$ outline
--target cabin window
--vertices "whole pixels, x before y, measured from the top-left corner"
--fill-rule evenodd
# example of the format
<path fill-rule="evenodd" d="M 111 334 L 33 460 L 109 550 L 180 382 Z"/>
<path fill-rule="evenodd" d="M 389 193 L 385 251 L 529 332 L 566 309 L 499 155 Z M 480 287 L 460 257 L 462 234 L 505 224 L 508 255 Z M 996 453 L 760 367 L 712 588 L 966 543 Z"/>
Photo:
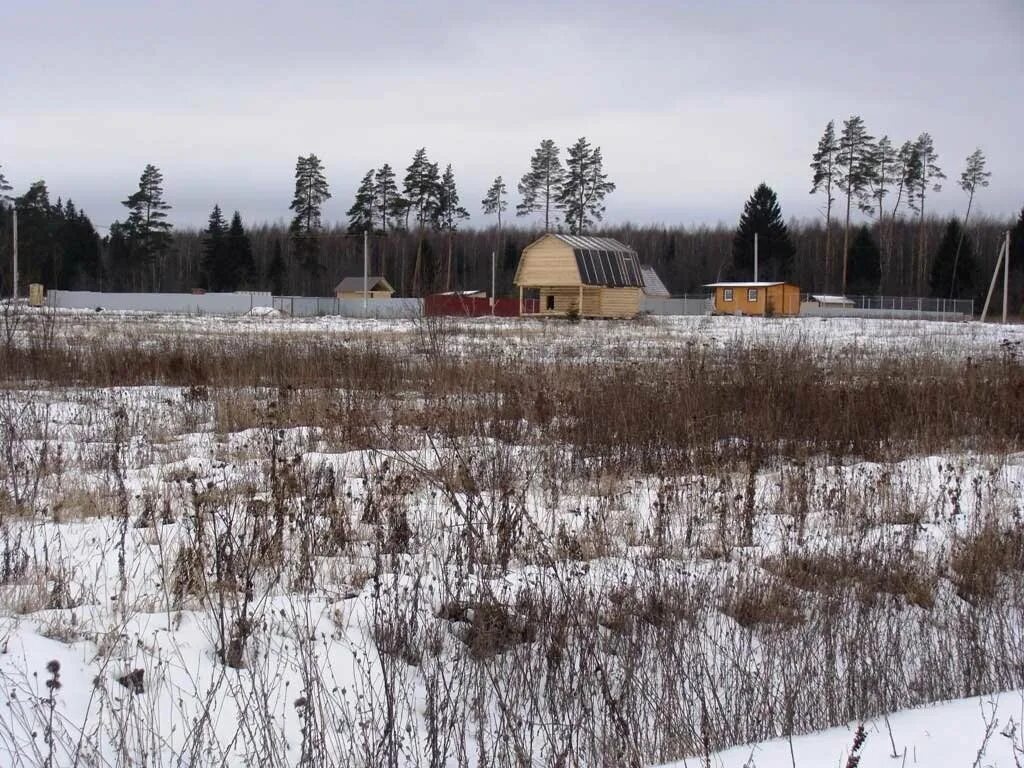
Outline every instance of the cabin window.
<path fill-rule="evenodd" d="M 727 289 L 723 289 L 723 300 L 727 302 L 733 301 L 733 289 L 729 288 L 725 288 Z"/>
<path fill-rule="evenodd" d="M 555 296 L 549 293 L 546 297 L 546 311 L 553 311 L 555 308 Z"/>
<path fill-rule="evenodd" d="M 758 289 L 754 288 L 750 288 L 748 291 L 748 302 L 754 303 L 758 301 Z"/>

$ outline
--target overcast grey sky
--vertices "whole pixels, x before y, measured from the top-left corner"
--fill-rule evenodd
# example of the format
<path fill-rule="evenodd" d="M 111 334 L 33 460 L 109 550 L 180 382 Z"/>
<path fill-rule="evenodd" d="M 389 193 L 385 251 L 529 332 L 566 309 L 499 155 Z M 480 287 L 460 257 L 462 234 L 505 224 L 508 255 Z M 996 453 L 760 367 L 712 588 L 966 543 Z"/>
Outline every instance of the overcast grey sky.
<path fill-rule="evenodd" d="M 929 130 L 948 179 L 932 210 L 963 211 L 965 197 L 956 184 L 966 156 L 980 145 L 988 157 L 993 180 L 975 202 L 980 212 L 1009 216 L 1024 203 L 1024 0 L 792 2 L 453 2 L 185 2 L 4 0 L 0 21 L 0 164 L 19 195 L 34 179 L 45 179 L 53 196 L 72 197 L 103 226 L 125 215 L 119 203 L 134 189 L 146 162 L 161 168 L 174 224 L 200 225 L 215 202 L 251 222 L 287 220 L 296 155 L 314 152 L 324 160 L 334 197 L 324 209 L 327 221 L 342 220 L 364 171 L 388 161 L 402 173 L 417 146 L 426 146 L 431 160 L 454 167 L 464 204 L 480 225 L 479 201 L 492 178 L 501 173 L 513 192 L 535 146 L 549 136 L 563 148 L 583 134 L 603 149 L 606 170 L 619 188 L 607 199 L 607 221 L 678 224 L 734 222 L 753 187 L 763 179 L 777 190 L 786 217 L 818 217 L 819 201 L 809 195 L 809 158 L 827 121 L 861 114 L 873 136 L 888 134 L 896 144 Z"/>

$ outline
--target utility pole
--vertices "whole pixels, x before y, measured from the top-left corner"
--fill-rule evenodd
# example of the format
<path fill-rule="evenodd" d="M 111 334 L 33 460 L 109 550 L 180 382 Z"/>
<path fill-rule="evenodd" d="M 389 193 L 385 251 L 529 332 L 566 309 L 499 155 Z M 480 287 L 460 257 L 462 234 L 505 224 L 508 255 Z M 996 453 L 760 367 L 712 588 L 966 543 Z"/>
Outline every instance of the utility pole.
<path fill-rule="evenodd" d="M 363 315 L 365 319 L 368 315 L 368 273 L 369 259 L 368 236 L 368 231 L 364 230 L 363 245 L 364 264 L 363 277 Z"/>
<path fill-rule="evenodd" d="M 994 268 L 990 285 L 983 308 L 981 316 L 981 322 L 984 323 L 986 319 L 990 304 L 997 282 L 1000 268 L 1004 268 L 1003 322 L 1005 325 L 1007 318 L 1008 282 L 1010 233 L 1007 231 Z"/>
<path fill-rule="evenodd" d="M 1007 230 L 1005 235 L 1004 254 L 1005 252 L 1004 265 L 1003 297 L 1002 318 L 1003 325 L 1007 323 L 1008 286 L 1009 282 L 1010 264 L 1010 230 Z"/>
<path fill-rule="evenodd" d="M 12 205 L 13 219 L 12 275 L 13 279 L 12 292 L 12 298 L 16 300 L 18 297 L 18 281 L 19 277 L 18 270 L 18 220 L 16 203 Z"/>

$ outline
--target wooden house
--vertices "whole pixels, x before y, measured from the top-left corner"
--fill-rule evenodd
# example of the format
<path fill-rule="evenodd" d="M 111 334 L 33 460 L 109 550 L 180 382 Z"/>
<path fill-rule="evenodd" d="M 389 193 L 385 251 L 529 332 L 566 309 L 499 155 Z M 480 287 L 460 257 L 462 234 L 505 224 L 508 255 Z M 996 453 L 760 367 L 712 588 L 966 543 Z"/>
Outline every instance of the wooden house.
<path fill-rule="evenodd" d="M 713 314 L 734 314 L 756 316 L 794 316 L 800 313 L 800 290 L 798 286 L 783 282 L 719 282 L 705 285 L 713 290 Z"/>
<path fill-rule="evenodd" d="M 638 315 L 644 283 L 637 254 L 633 249 L 614 239 L 549 233 L 524 248 L 513 281 L 519 287 L 520 315 L 561 316 L 577 314 L 581 317 L 627 318 Z M 539 298 L 536 313 L 524 311 L 523 296 L 525 290 L 537 291 Z"/>
<path fill-rule="evenodd" d="M 364 280 L 362 276 L 344 278 L 334 289 L 335 297 L 339 299 L 364 299 Z M 385 299 L 393 297 L 394 289 L 383 276 L 368 276 L 366 280 L 366 299 Z"/>

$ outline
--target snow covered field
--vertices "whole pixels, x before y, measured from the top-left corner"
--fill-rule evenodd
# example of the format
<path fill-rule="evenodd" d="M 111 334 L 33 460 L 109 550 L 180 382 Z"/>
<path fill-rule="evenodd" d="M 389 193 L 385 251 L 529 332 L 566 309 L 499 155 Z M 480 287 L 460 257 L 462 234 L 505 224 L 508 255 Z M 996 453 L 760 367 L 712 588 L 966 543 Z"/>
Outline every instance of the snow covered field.
<path fill-rule="evenodd" d="M 935 768 L 961 768 L 965 766 L 984 766 L 994 768 L 1016 768 L 1024 762 L 1024 691 L 1013 691 L 949 702 L 899 712 L 864 723 L 864 739 L 858 752 L 861 766 L 908 765 Z M 794 766 L 848 765 L 859 723 L 810 735 L 733 748 L 711 756 L 713 768 L 790 768 Z M 673 768 L 695 765 L 695 761 L 673 763 Z"/>
<path fill-rule="evenodd" d="M 0 672 L 8 702 L 0 721 L 0 765 L 645 765 L 687 758 L 690 765 L 792 765 L 789 742 L 721 749 L 871 719 L 862 765 L 877 765 L 893 748 L 873 717 L 910 706 L 1024 688 L 1023 376 L 1019 327 L 913 322 L 659 318 L 640 322 L 388 321 L 192 318 L 64 312 L 24 318 L 5 339 L 0 412 Z M 897 750 L 908 747 L 906 765 L 935 765 L 935 749 L 957 764 L 973 764 L 986 729 L 975 701 L 891 717 Z M 1014 765 L 1007 745 L 1020 742 L 1020 694 L 1004 694 L 983 765 Z M 792 740 L 797 765 L 843 764 L 854 734 L 842 729 Z M 921 735 L 948 710 L 967 751 Z"/>

